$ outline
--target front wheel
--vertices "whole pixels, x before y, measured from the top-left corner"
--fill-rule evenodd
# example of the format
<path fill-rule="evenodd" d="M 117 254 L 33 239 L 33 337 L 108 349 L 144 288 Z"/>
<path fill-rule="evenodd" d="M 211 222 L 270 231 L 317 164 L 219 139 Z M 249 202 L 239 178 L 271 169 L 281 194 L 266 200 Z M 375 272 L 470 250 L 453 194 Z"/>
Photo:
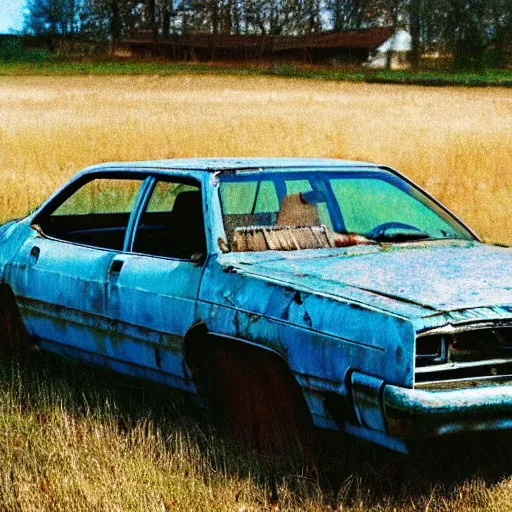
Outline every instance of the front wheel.
<path fill-rule="evenodd" d="M 312 426 L 311 417 L 299 386 L 284 361 L 277 361 L 277 356 L 273 357 L 268 355 L 263 351 L 245 349 L 241 347 L 232 347 L 228 350 L 224 349 L 216 350 L 214 356 L 210 361 L 212 369 L 209 373 L 208 392 L 210 404 L 214 413 L 221 416 L 233 435 L 262 454 L 270 456 L 299 455 L 303 458 L 309 456 Z"/>

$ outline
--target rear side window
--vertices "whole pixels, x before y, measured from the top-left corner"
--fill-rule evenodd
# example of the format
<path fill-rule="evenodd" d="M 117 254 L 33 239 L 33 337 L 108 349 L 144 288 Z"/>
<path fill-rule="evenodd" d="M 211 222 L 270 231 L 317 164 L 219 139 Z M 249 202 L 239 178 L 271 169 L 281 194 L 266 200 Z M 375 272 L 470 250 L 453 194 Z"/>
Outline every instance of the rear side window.
<path fill-rule="evenodd" d="M 95 247 L 116 250 L 122 250 L 130 216 L 140 191 L 143 180 L 137 179 L 96 178 L 83 185 L 54 209 L 44 213 L 38 221 L 43 232 L 49 236 L 63 240 Z"/>
<path fill-rule="evenodd" d="M 119 213 L 127 213 L 131 212 L 135 204 L 142 181 L 143 180 L 125 179 L 95 179 L 87 183 L 80 188 L 51 213 L 52 216 L 87 215 L 96 214 Z"/>

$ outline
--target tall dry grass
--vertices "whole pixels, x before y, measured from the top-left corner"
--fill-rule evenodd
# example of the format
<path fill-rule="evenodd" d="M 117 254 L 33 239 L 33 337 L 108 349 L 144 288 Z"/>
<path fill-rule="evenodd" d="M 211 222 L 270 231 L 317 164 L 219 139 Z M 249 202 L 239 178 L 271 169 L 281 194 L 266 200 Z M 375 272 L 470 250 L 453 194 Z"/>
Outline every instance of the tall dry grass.
<path fill-rule="evenodd" d="M 509 168 L 512 160 L 512 93 L 507 89 L 430 88 L 327 82 L 257 77 L 182 76 L 172 77 L 145 76 L 131 77 L 0 77 L 0 182 L 3 193 L 0 198 L 0 219 L 24 214 L 83 166 L 102 161 L 202 156 L 315 156 L 370 160 L 395 166 L 427 189 L 463 218 L 486 240 L 512 244 L 512 181 Z"/>
<path fill-rule="evenodd" d="M 356 442 L 346 443 L 341 439 L 325 444 L 315 467 L 303 467 L 295 461 L 270 461 L 251 454 L 209 426 L 206 417 L 179 396 L 165 389 L 141 384 L 122 378 L 113 379 L 107 372 L 63 365 L 61 361 L 49 361 L 45 366 L 21 369 L 16 366 L 0 365 L 0 510 L 36 512 L 42 511 L 89 512 L 147 511 L 152 512 L 184 511 L 275 512 L 297 511 L 320 512 L 408 512 L 413 511 L 502 512 L 512 509 L 510 438 L 498 444 L 488 439 L 481 444 L 467 441 L 429 452 L 429 457 L 406 457 Z"/>

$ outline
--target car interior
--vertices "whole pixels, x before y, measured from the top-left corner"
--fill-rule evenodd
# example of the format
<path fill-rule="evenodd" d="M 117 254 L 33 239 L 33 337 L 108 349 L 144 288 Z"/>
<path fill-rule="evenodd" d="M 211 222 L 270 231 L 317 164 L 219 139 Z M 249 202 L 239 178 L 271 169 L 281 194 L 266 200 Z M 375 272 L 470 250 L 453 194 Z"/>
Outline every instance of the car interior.
<path fill-rule="evenodd" d="M 150 255 L 183 259 L 190 259 L 194 253 L 206 254 L 206 245 L 201 194 L 200 190 L 188 190 L 178 193 L 171 211 L 147 211 L 143 213 L 136 234 L 133 247 L 133 252 Z M 121 213 L 98 213 L 57 215 L 53 212 L 38 219 L 42 232 L 51 237 L 75 243 L 101 248 L 122 251 L 131 212 Z"/>
<path fill-rule="evenodd" d="M 92 214 L 64 215 L 50 215 L 39 220 L 41 229 L 46 235 L 62 240 L 85 245 L 115 250 L 122 250 L 130 213 L 94 213 Z"/>
<path fill-rule="evenodd" d="M 133 248 L 134 252 L 158 256 L 188 259 L 195 253 L 206 254 L 206 246 L 201 191 L 184 191 L 177 195 L 172 212 L 145 212 L 137 231 Z"/>

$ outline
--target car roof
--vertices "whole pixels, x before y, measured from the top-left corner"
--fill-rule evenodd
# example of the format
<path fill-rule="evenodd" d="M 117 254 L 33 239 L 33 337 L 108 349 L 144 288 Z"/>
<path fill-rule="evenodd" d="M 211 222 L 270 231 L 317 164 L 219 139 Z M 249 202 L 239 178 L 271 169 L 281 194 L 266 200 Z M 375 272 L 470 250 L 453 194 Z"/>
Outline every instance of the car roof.
<path fill-rule="evenodd" d="M 115 168 L 131 170 L 138 169 L 187 170 L 213 172 L 265 169 L 271 169 L 275 170 L 284 169 L 317 168 L 333 168 L 375 167 L 378 165 L 366 162 L 321 158 L 247 158 L 225 157 L 223 158 L 194 158 L 125 162 L 110 162 L 96 165 L 87 169 L 89 171 Z"/>

